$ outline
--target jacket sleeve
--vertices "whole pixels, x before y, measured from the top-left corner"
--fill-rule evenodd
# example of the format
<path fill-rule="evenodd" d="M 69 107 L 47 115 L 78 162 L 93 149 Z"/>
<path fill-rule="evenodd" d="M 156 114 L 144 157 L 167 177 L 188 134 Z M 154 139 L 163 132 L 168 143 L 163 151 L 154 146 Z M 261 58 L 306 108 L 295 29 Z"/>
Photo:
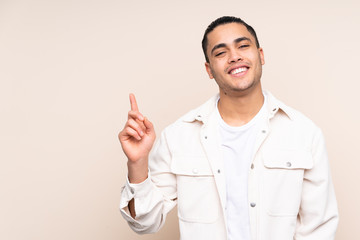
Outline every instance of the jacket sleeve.
<path fill-rule="evenodd" d="M 304 176 L 303 189 L 300 209 L 297 221 L 297 227 L 294 239 L 299 240 L 334 240 L 338 222 L 338 212 L 334 189 L 332 182 L 326 149 L 323 135 L 320 129 L 317 129 L 313 140 L 312 149 L 312 153 L 314 165 L 312 169 L 305 170 Z"/>
<path fill-rule="evenodd" d="M 127 181 L 125 185 L 122 189 L 120 204 L 120 211 L 122 215 L 134 231 L 140 234 L 151 233 L 157 232 L 163 225 L 167 215 L 176 204 L 177 200 L 176 183 L 176 176 L 170 172 L 171 155 L 167 145 L 165 134 L 163 131 L 160 139 L 156 143 L 149 157 L 149 172 L 148 177 L 144 182 L 137 184 L 131 184 Z M 128 207 L 129 201 L 134 198 L 136 215 L 135 219 L 131 217 Z"/>

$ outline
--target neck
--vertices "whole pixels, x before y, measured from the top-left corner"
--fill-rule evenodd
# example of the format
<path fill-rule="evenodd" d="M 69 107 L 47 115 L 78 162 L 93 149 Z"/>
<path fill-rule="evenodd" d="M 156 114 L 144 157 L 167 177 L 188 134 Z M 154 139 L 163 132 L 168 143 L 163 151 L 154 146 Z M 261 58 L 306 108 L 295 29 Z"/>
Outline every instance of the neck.
<path fill-rule="evenodd" d="M 260 110 L 263 105 L 264 101 L 264 97 L 262 91 L 260 87 L 254 91 L 248 92 L 244 91 L 243 93 L 239 94 L 226 94 L 220 90 L 220 99 L 218 103 L 218 109 L 222 118 L 228 125 L 233 126 L 240 126 L 244 125 L 250 121 Z"/>

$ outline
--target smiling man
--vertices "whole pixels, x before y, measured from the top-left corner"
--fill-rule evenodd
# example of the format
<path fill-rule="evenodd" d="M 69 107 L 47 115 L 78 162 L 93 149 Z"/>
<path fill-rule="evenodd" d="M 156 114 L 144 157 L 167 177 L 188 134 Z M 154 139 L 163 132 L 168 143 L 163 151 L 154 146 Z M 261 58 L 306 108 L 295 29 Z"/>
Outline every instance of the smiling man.
<path fill-rule="evenodd" d="M 181 240 L 201 239 L 212 240 L 329 240 L 334 239 L 338 221 L 338 213 L 323 136 L 320 129 L 310 120 L 297 111 L 287 106 L 261 87 L 262 67 L 265 63 L 264 54 L 253 28 L 240 19 L 233 17 L 222 17 L 211 23 L 205 32 L 202 45 L 206 61 L 205 67 L 209 77 L 214 79 L 219 87 L 219 94 L 215 96 L 198 108 L 191 111 L 165 129 L 154 147 L 155 133 L 151 122 L 140 113 L 134 95 L 130 95 L 131 108 L 126 125 L 119 135 L 119 140 L 128 159 L 128 179 L 122 191 L 120 210 L 132 229 L 139 233 L 152 233 L 158 231 L 164 223 L 168 213 L 177 203 Z"/>

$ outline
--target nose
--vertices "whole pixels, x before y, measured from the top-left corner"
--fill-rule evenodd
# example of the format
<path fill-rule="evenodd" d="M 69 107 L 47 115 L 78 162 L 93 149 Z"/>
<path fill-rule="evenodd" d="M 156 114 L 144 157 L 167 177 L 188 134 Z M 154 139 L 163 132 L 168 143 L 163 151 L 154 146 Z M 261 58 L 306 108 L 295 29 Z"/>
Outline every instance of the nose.
<path fill-rule="evenodd" d="M 233 63 L 239 61 L 241 61 L 243 58 L 239 52 L 235 50 L 231 50 L 230 53 L 228 61 L 229 63 Z"/>

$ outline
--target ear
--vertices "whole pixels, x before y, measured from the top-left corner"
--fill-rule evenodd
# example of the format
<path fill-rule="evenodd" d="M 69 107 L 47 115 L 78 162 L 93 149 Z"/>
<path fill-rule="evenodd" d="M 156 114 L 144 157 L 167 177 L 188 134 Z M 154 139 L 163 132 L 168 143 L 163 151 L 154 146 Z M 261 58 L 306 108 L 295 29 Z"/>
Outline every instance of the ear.
<path fill-rule="evenodd" d="M 262 48 L 259 48 L 259 53 L 262 66 L 263 65 L 265 64 L 264 53 Z"/>
<path fill-rule="evenodd" d="M 210 79 L 213 79 L 214 78 L 211 70 L 210 64 L 207 62 L 205 62 L 205 67 L 207 72 Z"/>

